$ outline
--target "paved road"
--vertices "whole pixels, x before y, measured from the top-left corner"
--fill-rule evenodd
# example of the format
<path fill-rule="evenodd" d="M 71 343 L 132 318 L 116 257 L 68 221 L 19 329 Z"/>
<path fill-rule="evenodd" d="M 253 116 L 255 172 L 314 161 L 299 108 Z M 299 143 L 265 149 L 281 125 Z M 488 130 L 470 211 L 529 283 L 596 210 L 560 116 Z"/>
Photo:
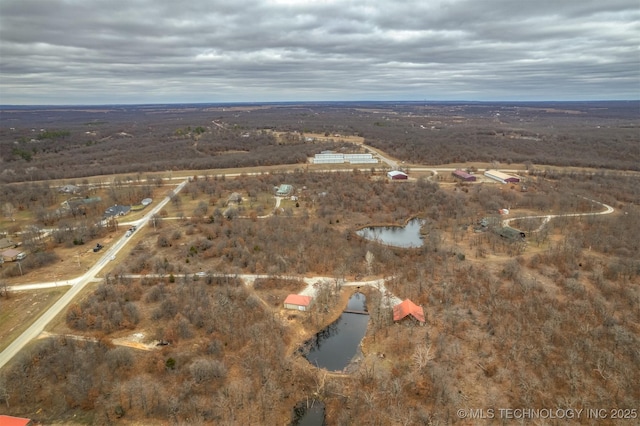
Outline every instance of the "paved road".
<path fill-rule="evenodd" d="M 39 335 L 44 329 L 83 289 L 87 284 L 93 280 L 95 276 L 130 240 L 128 237 L 123 236 L 108 250 L 103 255 L 83 276 L 69 280 L 70 289 L 50 308 L 29 327 L 4 350 L 0 354 L 0 369 L 10 360 L 28 343 Z M 181 191 L 188 182 L 186 179 L 164 199 L 141 219 L 134 222 L 139 229 L 145 226 L 153 215 L 158 213 L 170 200 L 171 196 Z"/>

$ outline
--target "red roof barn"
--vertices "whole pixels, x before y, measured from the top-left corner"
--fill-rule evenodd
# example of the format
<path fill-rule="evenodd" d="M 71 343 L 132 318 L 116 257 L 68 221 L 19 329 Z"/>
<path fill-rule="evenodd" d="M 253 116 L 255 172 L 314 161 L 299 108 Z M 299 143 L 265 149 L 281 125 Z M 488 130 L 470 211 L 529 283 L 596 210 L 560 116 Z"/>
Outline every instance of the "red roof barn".
<path fill-rule="evenodd" d="M 387 173 L 388 178 L 392 180 L 404 180 L 408 179 L 408 175 L 401 171 L 395 170 Z"/>
<path fill-rule="evenodd" d="M 0 425 L 5 426 L 28 426 L 32 424 L 31 420 L 26 418 L 22 418 L 4 415 L 0 415 Z"/>
<path fill-rule="evenodd" d="M 463 180 L 466 181 L 476 181 L 476 176 L 475 176 L 464 171 L 459 169 L 458 169 L 453 172 L 452 171 L 453 176 Z"/>
<path fill-rule="evenodd" d="M 291 309 L 303 311 L 307 311 L 311 303 L 312 298 L 309 296 L 300 295 L 296 294 L 289 294 L 284 302 L 284 307 L 287 309 Z"/>
<path fill-rule="evenodd" d="M 411 315 L 420 322 L 424 323 L 425 321 L 424 311 L 422 307 L 415 304 L 409 299 L 405 299 L 404 301 L 397 305 L 393 309 L 393 320 L 398 321 L 404 318 L 409 315 Z"/>

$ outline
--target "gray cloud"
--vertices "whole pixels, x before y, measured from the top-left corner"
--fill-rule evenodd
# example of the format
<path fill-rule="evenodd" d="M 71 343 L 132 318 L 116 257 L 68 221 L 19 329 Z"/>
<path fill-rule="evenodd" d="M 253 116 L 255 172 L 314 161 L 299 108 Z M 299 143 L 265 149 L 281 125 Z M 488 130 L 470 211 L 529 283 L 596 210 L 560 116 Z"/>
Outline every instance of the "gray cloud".
<path fill-rule="evenodd" d="M 29 104 L 274 101 L 295 100 L 387 100 L 446 99 L 491 100 L 640 99 L 640 10 L 637 0 L 519 0 L 418 0 L 394 1 L 337 0 L 205 1 L 100 0 L 88 2 L 68 0 L 3 0 L 0 4 L 0 104 Z"/>

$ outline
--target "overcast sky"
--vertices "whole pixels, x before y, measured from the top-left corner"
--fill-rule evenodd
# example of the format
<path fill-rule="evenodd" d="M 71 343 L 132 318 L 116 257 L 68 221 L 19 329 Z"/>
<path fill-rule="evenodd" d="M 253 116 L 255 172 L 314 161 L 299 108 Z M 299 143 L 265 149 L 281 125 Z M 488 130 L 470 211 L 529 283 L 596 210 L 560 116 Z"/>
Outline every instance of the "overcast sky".
<path fill-rule="evenodd" d="M 0 0 L 0 104 L 77 104 L 366 100 L 559 100 L 640 99 L 640 0 L 182 0 Z"/>

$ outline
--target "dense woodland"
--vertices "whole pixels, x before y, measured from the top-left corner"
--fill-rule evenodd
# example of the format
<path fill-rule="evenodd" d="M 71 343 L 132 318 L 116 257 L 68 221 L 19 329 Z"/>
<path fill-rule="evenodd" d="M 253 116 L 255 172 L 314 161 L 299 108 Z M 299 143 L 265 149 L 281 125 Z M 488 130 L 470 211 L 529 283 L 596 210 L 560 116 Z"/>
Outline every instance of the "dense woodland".
<path fill-rule="evenodd" d="M 303 135 L 310 132 L 334 135 L 361 135 L 367 144 L 381 149 L 400 160 L 430 165 L 470 161 L 541 164 L 636 170 L 640 167 L 639 102 L 487 104 L 367 103 L 291 104 L 231 106 L 191 105 L 170 107 L 144 106 L 65 108 L 3 108 L 0 112 L 0 181 L 7 182 L 71 178 L 120 173 L 137 173 L 172 170 L 225 168 L 305 163 L 307 158 L 326 149 L 338 149 L 345 145 L 338 136 L 334 142 L 306 142 Z M 275 138 L 270 129 L 289 132 L 291 137 Z"/>
<path fill-rule="evenodd" d="M 13 413 L 44 419 L 62 419 L 97 424 L 137 421 L 207 424 L 286 424 L 297 401 L 316 398 L 326 403 L 329 424 L 445 424 L 458 422 L 456 407 L 590 407 L 635 408 L 640 398 L 638 387 L 640 300 L 640 246 L 635 236 L 640 228 L 636 178 L 616 173 L 585 175 L 556 173 L 529 177 L 527 192 L 495 184 L 445 185 L 425 179 L 396 184 L 369 172 L 319 173 L 296 172 L 223 179 L 213 176 L 193 180 L 172 207 L 177 212 L 193 204 L 199 215 L 185 210 L 183 220 L 162 220 L 132 251 L 128 261 L 115 267 L 93 293 L 66 310 L 67 333 L 95 338 L 96 342 L 60 337 L 36 343 L 0 375 L 0 401 Z M 340 304 L 334 285 L 323 288 L 312 313 L 289 315 L 279 308 L 288 291 L 299 291 L 300 283 L 289 279 L 300 274 L 351 278 L 356 275 L 393 276 L 386 286 L 400 298 L 410 298 L 425 307 L 427 326 L 419 327 L 410 322 L 392 324 L 390 309 L 380 305 L 380 293 L 366 288 L 371 321 L 363 346 L 365 357 L 350 376 L 333 375 L 314 368 L 295 351 L 306 338 L 332 319 L 323 308 Z M 617 209 L 615 216 L 552 219 L 543 232 L 530 236 L 525 247 L 488 232 L 473 232 L 475 222 L 506 203 L 529 212 L 586 212 L 603 209 L 582 196 L 608 203 Z M 361 240 L 353 231 L 371 223 L 402 224 L 413 215 L 426 219 L 424 248 L 401 250 Z M 298 187 L 299 202 L 263 219 L 249 214 L 251 198 L 285 181 Z M 139 331 L 169 345 L 147 352 L 111 344 L 111 339 Z M 238 190 L 247 198 L 236 215 L 224 215 L 221 201 Z M 233 277 L 237 273 L 269 273 L 275 278 L 250 288 Z M 160 273 L 164 278 L 129 279 L 126 273 Z M 227 278 L 194 276 L 197 270 L 229 274 Z"/>
<path fill-rule="evenodd" d="M 398 159 L 429 164 L 468 160 L 529 162 L 525 185 L 467 184 L 427 175 L 404 182 L 392 182 L 373 169 L 320 172 L 301 167 L 291 173 L 273 173 L 225 178 L 217 171 L 196 176 L 136 238 L 126 259 L 105 269 L 105 278 L 69 307 L 53 331 L 61 336 L 35 341 L 0 372 L 0 411 L 49 424 L 288 424 L 296 403 L 316 399 L 325 403 L 327 424 L 415 425 L 469 424 L 456 415 L 457 408 L 571 408 L 638 409 L 640 400 L 640 220 L 640 187 L 636 173 L 640 161 L 637 102 L 589 104 L 384 104 L 276 105 L 265 108 L 179 107 L 130 107 L 78 110 L 2 110 L 0 133 L 1 172 L 0 205 L 10 233 L 18 233 L 30 254 L 22 264 L 24 271 L 5 264 L 0 275 L 0 297 L 7 297 L 6 282 L 17 274 L 40 270 L 58 260 L 56 250 L 123 234 L 117 223 L 98 227 L 104 208 L 166 193 L 168 187 L 152 171 L 304 162 L 307 156 L 328 148 L 356 149 L 341 141 L 307 143 L 304 133 L 358 135 Z M 363 286 L 370 317 L 361 360 L 344 375 L 313 368 L 297 351 L 305 341 L 335 319 L 356 287 L 341 287 L 341 279 L 356 280 L 387 276 L 386 288 L 401 299 L 409 298 L 424 307 L 427 323 L 422 327 L 409 320 L 395 324 L 377 288 Z M 424 219 L 422 248 L 400 249 L 360 239 L 355 230 L 377 224 L 402 226 L 412 217 Z M 508 207 L 514 216 L 600 212 L 601 202 L 616 208 L 611 215 L 519 220 L 512 224 L 527 232 L 526 242 L 507 240 L 478 224 L 485 217 L 499 222 L 498 209 Z M 327 276 L 309 313 L 282 310 L 285 295 L 303 289 L 302 276 Z M 100 197 L 99 201 L 64 210 L 59 205 L 71 197 L 43 179 L 61 177 L 82 187 L 81 198 Z M 296 198 L 273 210 L 273 189 L 284 182 L 294 185 Z M 163 344 L 147 350 L 120 345 L 117 340 L 138 333 Z M 600 171 L 564 171 L 539 164 L 595 166 Z M 237 276 L 246 273 L 270 275 L 249 286 Z M 116 172 L 129 175 L 95 180 L 89 176 Z M 38 229 L 50 228 L 52 237 L 43 240 Z M 241 203 L 228 203 L 233 193 L 241 194 Z M 33 217 L 29 227 L 22 227 L 27 213 Z"/>

